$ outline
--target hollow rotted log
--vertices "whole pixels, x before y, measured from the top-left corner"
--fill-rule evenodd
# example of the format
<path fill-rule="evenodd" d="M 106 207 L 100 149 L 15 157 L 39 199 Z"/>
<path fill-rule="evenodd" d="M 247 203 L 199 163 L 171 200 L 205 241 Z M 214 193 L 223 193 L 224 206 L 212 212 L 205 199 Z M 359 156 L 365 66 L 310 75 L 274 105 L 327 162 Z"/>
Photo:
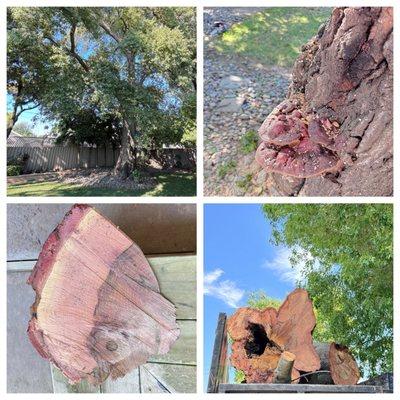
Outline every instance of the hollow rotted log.
<path fill-rule="evenodd" d="M 355 385 L 358 381 L 360 377 L 359 369 L 355 360 L 346 346 L 343 346 L 333 342 L 327 343 L 314 342 L 314 346 L 321 360 L 321 372 L 309 376 L 307 378 L 308 383 L 315 384 L 326 384 L 349 385 Z M 322 372 L 323 371 L 330 371 L 328 372 Z"/>
<path fill-rule="evenodd" d="M 272 383 L 275 378 L 274 374 L 282 354 L 286 351 L 294 354 L 295 358 L 291 374 L 291 379 L 295 384 L 299 375 L 299 370 L 308 372 L 320 369 L 320 362 L 319 357 L 314 348 L 311 335 L 315 325 L 315 318 L 312 303 L 306 291 L 302 289 L 297 289 L 288 295 L 285 301 L 278 310 L 271 308 L 261 311 L 249 308 L 239 308 L 235 314 L 228 319 L 228 332 L 233 341 L 230 362 L 235 368 L 243 371 L 246 377 L 246 383 Z"/>
<path fill-rule="evenodd" d="M 42 357 L 53 363 L 73 384 L 83 379 L 98 385 L 110 375 L 113 379 L 123 376 L 147 360 L 151 355 L 166 354 L 179 335 L 179 330 L 176 323 L 175 306 L 161 295 L 157 280 L 148 262 L 139 247 L 119 229 L 89 206 L 75 205 L 46 241 L 28 282 L 36 292 L 36 299 L 31 308 L 31 317 L 28 328 L 28 335 L 33 345 Z"/>

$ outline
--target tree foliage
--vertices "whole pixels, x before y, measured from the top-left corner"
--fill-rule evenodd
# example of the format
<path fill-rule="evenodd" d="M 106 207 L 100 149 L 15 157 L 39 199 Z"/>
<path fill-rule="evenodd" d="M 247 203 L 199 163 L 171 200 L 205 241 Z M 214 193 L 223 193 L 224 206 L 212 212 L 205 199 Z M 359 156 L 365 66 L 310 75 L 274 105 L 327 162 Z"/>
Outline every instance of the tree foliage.
<path fill-rule="evenodd" d="M 393 371 L 393 214 L 392 206 L 387 204 L 293 204 L 280 204 L 278 205 L 264 205 L 263 210 L 273 229 L 273 242 L 278 245 L 285 245 L 293 250 L 293 263 L 299 262 L 303 263 L 304 280 L 300 284 L 308 290 L 313 300 L 317 316 L 316 339 L 325 341 L 334 340 L 349 346 L 360 361 L 365 374 L 372 374 L 378 372 Z"/>
<path fill-rule="evenodd" d="M 195 8 L 97 7 L 43 7 L 39 8 L 9 8 L 9 60 L 18 60 L 9 63 L 9 83 L 16 82 L 14 70 L 18 69 L 19 76 L 28 77 L 34 71 L 41 88 L 31 100 L 39 103 L 42 111 L 47 118 L 59 121 L 72 121 L 81 115 L 80 110 L 93 110 L 100 121 L 106 121 L 110 115 L 121 121 L 121 152 L 117 168 L 129 168 L 132 161 L 132 149 L 140 145 L 178 143 L 193 129 L 195 121 L 196 56 Z M 36 59 L 26 58 L 26 54 L 35 51 Z M 12 67 L 23 63 L 23 70 Z"/>
<path fill-rule="evenodd" d="M 89 144 L 90 145 L 105 146 L 110 144 L 116 147 L 120 142 L 120 138 L 122 130 L 122 125 L 121 120 L 112 115 L 102 115 L 100 118 L 93 109 L 81 109 L 73 116 L 69 115 L 62 118 L 59 122 L 56 128 L 59 133 L 57 140 L 57 144 L 68 142 L 77 145 Z"/>
<path fill-rule="evenodd" d="M 265 292 L 261 291 L 257 291 L 249 294 L 247 301 L 247 306 L 251 308 L 254 308 L 259 310 L 263 310 L 269 307 L 272 307 L 278 309 L 280 306 L 282 302 L 279 300 L 268 296 Z"/>

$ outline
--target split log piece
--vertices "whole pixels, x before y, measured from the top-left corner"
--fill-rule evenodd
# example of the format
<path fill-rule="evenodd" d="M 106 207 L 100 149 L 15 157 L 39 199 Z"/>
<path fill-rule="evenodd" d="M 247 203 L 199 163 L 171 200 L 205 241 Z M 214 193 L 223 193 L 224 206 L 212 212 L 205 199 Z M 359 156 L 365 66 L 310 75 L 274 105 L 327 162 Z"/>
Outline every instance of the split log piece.
<path fill-rule="evenodd" d="M 292 371 L 295 359 L 295 355 L 285 350 L 281 355 L 276 369 L 274 373 L 274 383 L 291 383 L 292 379 Z"/>
<path fill-rule="evenodd" d="M 360 373 L 356 362 L 354 358 L 347 347 L 333 342 L 327 343 L 314 342 L 314 346 L 321 360 L 321 371 L 330 371 L 330 373 L 318 373 L 309 377 L 309 383 L 318 384 L 356 385 L 360 377 Z"/>
<path fill-rule="evenodd" d="M 28 281 L 37 294 L 31 309 L 31 319 L 28 326 L 28 335 L 33 345 L 42 357 L 50 361 L 74 384 L 84 379 L 94 384 L 101 384 L 109 375 L 114 379 L 123 376 L 146 361 L 152 355 L 167 353 L 179 335 L 175 306 L 161 295 L 157 280 L 148 262 L 139 247 L 112 223 L 87 205 L 75 205 L 51 234 L 45 243 Z"/>

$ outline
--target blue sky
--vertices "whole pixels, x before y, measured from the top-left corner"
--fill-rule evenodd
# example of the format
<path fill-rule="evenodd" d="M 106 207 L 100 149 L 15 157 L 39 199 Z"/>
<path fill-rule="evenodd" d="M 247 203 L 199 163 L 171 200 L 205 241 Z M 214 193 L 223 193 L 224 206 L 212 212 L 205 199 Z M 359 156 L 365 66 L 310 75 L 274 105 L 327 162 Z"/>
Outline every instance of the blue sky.
<path fill-rule="evenodd" d="M 49 134 L 51 130 L 52 124 L 50 121 L 41 121 L 42 116 L 38 107 L 34 109 L 25 111 L 19 116 L 17 123 L 21 122 L 25 122 L 29 124 L 32 128 L 32 130 L 36 136 L 42 136 L 45 134 Z M 13 107 L 13 101 L 11 96 L 7 93 L 7 112 L 11 112 Z M 35 122 L 35 118 L 37 119 Z"/>
<path fill-rule="evenodd" d="M 205 204 L 204 209 L 204 320 L 204 385 L 207 385 L 217 319 L 220 312 L 232 314 L 237 307 L 245 306 L 248 294 L 255 291 L 262 290 L 269 296 L 283 300 L 288 293 L 292 291 L 299 276 L 299 270 L 291 268 L 289 259 L 291 252 L 287 249 L 274 246 L 269 241 L 271 234 L 271 227 L 263 214 L 259 204 Z"/>

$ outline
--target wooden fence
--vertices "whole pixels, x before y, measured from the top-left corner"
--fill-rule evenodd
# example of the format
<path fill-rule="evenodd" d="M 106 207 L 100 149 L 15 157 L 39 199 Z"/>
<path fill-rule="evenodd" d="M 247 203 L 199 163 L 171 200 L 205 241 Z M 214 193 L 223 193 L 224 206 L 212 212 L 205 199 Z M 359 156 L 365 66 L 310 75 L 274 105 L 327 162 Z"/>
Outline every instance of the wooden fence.
<path fill-rule="evenodd" d="M 119 155 L 119 149 L 100 147 L 96 148 L 92 147 L 64 146 L 50 146 L 46 147 L 7 147 L 7 160 L 9 161 L 26 154 L 29 156 L 27 163 L 25 167 L 25 172 L 41 172 L 54 171 L 78 168 L 113 167 Z"/>
<path fill-rule="evenodd" d="M 26 146 L 22 147 L 13 147 L 9 146 L 7 149 L 7 161 L 9 162 L 26 154 L 29 157 L 23 172 L 26 173 L 56 171 L 78 168 L 84 169 L 102 167 L 114 167 L 119 155 L 119 148 L 103 147 L 53 146 L 31 147 Z M 156 161 L 160 162 L 163 168 L 173 168 L 194 169 L 196 161 L 195 153 L 195 149 L 177 148 L 165 148 L 151 153 Z"/>

